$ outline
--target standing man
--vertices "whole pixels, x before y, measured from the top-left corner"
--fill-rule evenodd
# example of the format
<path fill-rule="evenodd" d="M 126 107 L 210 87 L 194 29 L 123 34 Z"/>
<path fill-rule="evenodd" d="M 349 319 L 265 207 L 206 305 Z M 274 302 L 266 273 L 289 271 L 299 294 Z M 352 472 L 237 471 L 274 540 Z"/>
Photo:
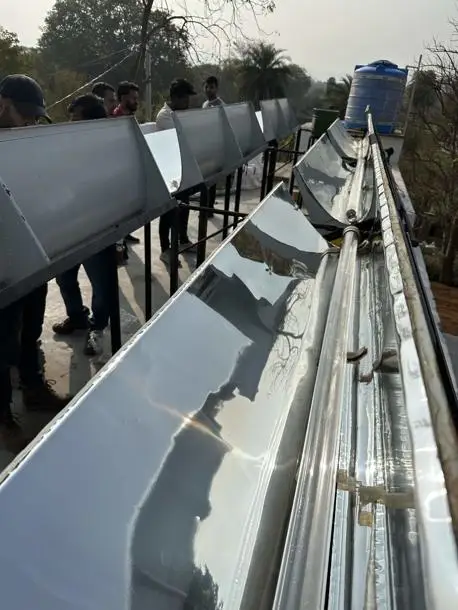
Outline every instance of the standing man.
<path fill-rule="evenodd" d="M 137 84 L 129 81 L 122 81 L 118 86 L 117 92 L 118 104 L 113 112 L 113 117 L 128 116 L 134 116 L 139 107 L 139 88 Z M 140 243 L 140 239 L 130 234 L 125 237 L 125 242 L 136 243 L 134 244 Z"/>
<path fill-rule="evenodd" d="M 79 264 L 65 272 L 56 278 L 66 308 L 67 319 L 53 325 L 53 331 L 59 335 L 69 335 L 80 329 L 88 329 L 84 351 L 86 355 L 93 356 L 102 352 L 103 348 L 103 332 L 108 325 L 110 313 L 109 301 L 110 249 L 105 249 L 86 260 L 83 265 L 90 282 L 92 290 L 92 317 L 88 315 L 88 309 L 84 307 L 81 292 L 78 281 Z M 68 109 L 71 121 L 90 120 L 107 118 L 107 113 L 101 98 L 93 94 L 85 94 L 74 99 Z"/>
<path fill-rule="evenodd" d="M 204 90 L 207 100 L 203 104 L 202 108 L 208 108 L 223 105 L 225 104 L 218 94 L 219 90 L 219 85 L 218 80 L 216 76 L 209 76 L 204 83 Z"/>
<path fill-rule="evenodd" d="M 40 361 L 38 343 L 42 330 L 46 305 L 47 283 L 0 311 L 0 428 L 13 431 L 19 428 L 13 417 L 11 409 L 12 397 L 12 386 L 10 374 L 12 365 L 18 365 L 24 406 L 31 410 L 44 410 L 58 412 L 69 402 L 70 396 L 59 396 L 44 377 Z M 51 122 L 46 112 L 42 90 L 36 81 L 26 75 L 9 75 L 0 82 L 0 128 L 23 127 L 34 124 L 41 118 Z"/>
<path fill-rule="evenodd" d="M 188 109 L 190 104 L 190 97 L 195 94 L 194 88 L 189 82 L 184 79 L 176 79 L 171 83 L 169 93 L 169 101 L 165 103 L 158 113 L 156 119 L 156 131 L 174 129 L 173 112 L 175 111 Z M 171 210 L 160 216 L 159 227 L 159 232 L 161 252 L 160 258 L 167 266 L 170 262 L 171 251 L 170 248 L 170 235 L 175 211 Z M 187 234 L 189 215 L 189 209 L 180 206 L 179 217 L 179 239 L 181 247 L 189 247 L 191 244 Z"/>
<path fill-rule="evenodd" d="M 114 87 L 109 84 L 105 82 L 98 82 L 93 86 L 92 90 L 92 94 L 102 99 L 104 104 L 107 115 L 109 117 L 113 116 L 114 111 L 117 105 L 117 102 Z"/>

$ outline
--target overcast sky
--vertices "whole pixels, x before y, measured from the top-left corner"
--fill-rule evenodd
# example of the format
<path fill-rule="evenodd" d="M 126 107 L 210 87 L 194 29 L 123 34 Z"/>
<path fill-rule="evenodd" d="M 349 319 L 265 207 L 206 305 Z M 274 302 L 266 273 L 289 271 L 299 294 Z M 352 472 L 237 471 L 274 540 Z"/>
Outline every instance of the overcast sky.
<path fill-rule="evenodd" d="M 352 72 L 355 64 L 366 63 L 379 59 L 388 59 L 403 66 L 414 62 L 427 44 L 435 37 L 445 40 L 450 38 L 450 29 L 447 22 L 448 18 L 458 15 L 457 0 L 277 0 L 277 9 L 273 15 L 259 21 L 267 39 L 286 51 L 293 61 L 303 66 L 316 78 L 325 78 L 331 75 L 339 76 Z M 0 25 L 17 33 L 24 45 L 32 45 L 36 42 L 45 14 L 53 4 L 53 0 L 0 0 Z M 256 37 L 256 26 L 248 21 L 244 26 L 249 36 Z M 198 6 L 198 0 L 189 0 L 194 6 Z M 173 0 L 168 4 L 173 7 Z"/>

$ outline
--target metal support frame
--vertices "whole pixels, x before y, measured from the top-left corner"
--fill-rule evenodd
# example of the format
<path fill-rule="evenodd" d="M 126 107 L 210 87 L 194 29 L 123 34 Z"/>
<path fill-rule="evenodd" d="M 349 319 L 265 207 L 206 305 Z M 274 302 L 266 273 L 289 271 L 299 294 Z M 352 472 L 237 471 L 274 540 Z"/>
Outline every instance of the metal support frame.
<path fill-rule="evenodd" d="M 260 200 L 263 200 L 266 194 L 267 179 L 269 162 L 270 153 L 270 149 L 266 149 L 264 152 L 263 157 L 263 168 L 261 185 L 260 194 Z"/>
<path fill-rule="evenodd" d="M 145 299 L 145 321 L 149 320 L 152 315 L 152 267 L 151 244 L 151 223 L 147 223 L 144 227 L 144 277 Z"/>
<path fill-rule="evenodd" d="M 109 275 L 109 280 L 108 284 L 109 288 L 109 310 L 111 341 L 111 346 L 112 354 L 115 354 L 122 346 L 121 337 L 120 306 L 119 295 L 119 289 L 118 272 L 116 244 L 114 244 L 108 247 L 110 253 L 109 260 L 109 268 L 106 270 Z"/>
<path fill-rule="evenodd" d="M 301 127 L 297 131 L 295 141 L 293 155 L 292 167 L 291 172 L 289 184 L 289 192 L 291 196 L 293 194 L 294 186 L 294 167 L 298 161 L 299 155 L 299 148 L 301 140 L 302 133 L 303 131 Z"/>
<path fill-rule="evenodd" d="M 204 262 L 206 255 L 206 241 L 207 233 L 208 211 L 208 203 L 210 198 L 209 193 L 209 189 L 204 185 L 201 189 L 200 204 L 201 208 L 199 212 L 198 233 L 197 258 L 196 267 L 200 266 Z"/>
<path fill-rule="evenodd" d="M 269 193 L 273 189 L 275 176 L 277 159 L 278 147 L 278 143 L 275 141 L 273 141 L 270 148 L 269 162 L 268 167 L 266 187 L 266 192 Z"/>
<path fill-rule="evenodd" d="M 238 219 L 237 214 L 239 213 L 241 197 L 241 190 L 243 174 L 243 166 L 237 169 L 236 178 L 236 187 L 234 203 L 234 211 L 236 215 L 234 222 L 234 227 L 237 227 Z"/>
<path fill-rule="evenodd" d="M 178 279 L 179 257 L 179 223 L 180 209 L 178 205 L 172 210 L 173 218 L 171 228 L 171 247 L 170 266 L 169 270 L 170 276 L 170 281 L 169 296 L 173 295 L 178 290 Z"/>
<path fill-rule="evenodd" d="M 226 177 L 225 187 L 224 202 L 224 211 L 229 213 L 230 205 L 231 190 L 232 186 L 233 174 L 231 174 Z M 229 216 L 227 214 L 223 216 L 223 223 L 222 238 L 223 240 L 227 237 L 228 233 L 228 220 Z"/>

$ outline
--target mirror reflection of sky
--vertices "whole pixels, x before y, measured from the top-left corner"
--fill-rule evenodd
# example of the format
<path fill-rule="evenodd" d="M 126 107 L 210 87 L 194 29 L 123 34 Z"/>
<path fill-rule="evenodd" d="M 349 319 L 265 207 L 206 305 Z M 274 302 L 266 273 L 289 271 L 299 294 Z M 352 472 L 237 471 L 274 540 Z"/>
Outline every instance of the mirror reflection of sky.
<path fill-rule="evenodd" d="M 228 244 L 217 256 L 211 263 L 216 272 L 224 275 L 228 278 L 234 277 L 235 273 L 240 278 L 256 300 L 265 299 L 272 305 L 277 301 L 287 288 L 291 281 L 290 276 L 281 276 L 265 277 L 268 273 L 268 268 L 266 264 L 251 260 L 241 256 L 232 244 Z"/>
<path fill-rule="evenodd" d="M 175 129 L 167 130 L 144 134 L 145 139 L 170 192 L 175 192 L 180 187 L 182 171 L 181 162 L 181 157 L 177 133 Z"/>
<path fill-rule="evenodd" d="M 300 251 L 313 252 L 324 252 L 328 247 L 327 243 L 313 227 L 298 208 L 292 205 L 287 205 L 280 193 L 269 197 L 268 205 L 263 206 L 251 217 L 250 222 L 254 225 L 261 231 L 281 243 L 287 244 Z"/>

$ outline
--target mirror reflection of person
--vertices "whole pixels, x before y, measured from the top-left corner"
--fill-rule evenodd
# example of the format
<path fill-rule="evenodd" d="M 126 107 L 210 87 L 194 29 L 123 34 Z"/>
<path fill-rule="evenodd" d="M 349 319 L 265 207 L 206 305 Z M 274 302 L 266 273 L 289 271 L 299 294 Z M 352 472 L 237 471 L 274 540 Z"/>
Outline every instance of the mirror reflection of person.
<path fill-rule="evenodd" d="M 194 539 L 200 523 L 208 517 L 211 511 L 209 496 L 212 482 L 229 448 L 220 437 L 214 423 L 200 410 L 176 435 L 171 449 L 152 488 L 139 507 L 133 530 L 130 561 L 131 571 L 130 601 L 129 610 L 217 610 L 217 589 L 207 567 L 195 565 Z"/>
<path fill-rule="evenodd" d="M 213 481 L 226 455 L 232 449 L 225 441 L 218 415 L 222 409 L 231 408 L 230 403 L 237 394 L 252 402 L 256 400 L 262 378 L 277 338 L 283 331 L 283 323 L 290 306 L 289 298 L 300 280 L 290 274 L 292 261 L 267 251 L 258 228 L 257 237 L 251 234 L 248 224 L 241 240 L 234 246 L 235 254 L 229 259 L 221 252 L 187 290 L 220 315 L 222 323 L 231 325 L 249 341 L 243 341 L 224 382 L 208 394 L 200 410 L 176 435 L 157 478 L 139 505 L 133 527 L 130 557 L 131 572 L 130 603 L 129 610 L 214 610 L 224 607 L 224 602 L 218 601 L 217 586 L 210 575 L 211 566 L 198 564 L 198 560 L 205 562 L 206 558 L 202 553 L 197 558 L 194 550 L 200 522 L 212 517 L 210 494 Z M 246 258 L 275 285 L 273 290 L 256 292 L 258 274 L 249 266 L 245 266 Z M 284 257 L 296 251 L 284 244 Z M 269 259 L 269 271 L 265 267 Z M 218 524 L 218 515 L 213 523 Z"/>

